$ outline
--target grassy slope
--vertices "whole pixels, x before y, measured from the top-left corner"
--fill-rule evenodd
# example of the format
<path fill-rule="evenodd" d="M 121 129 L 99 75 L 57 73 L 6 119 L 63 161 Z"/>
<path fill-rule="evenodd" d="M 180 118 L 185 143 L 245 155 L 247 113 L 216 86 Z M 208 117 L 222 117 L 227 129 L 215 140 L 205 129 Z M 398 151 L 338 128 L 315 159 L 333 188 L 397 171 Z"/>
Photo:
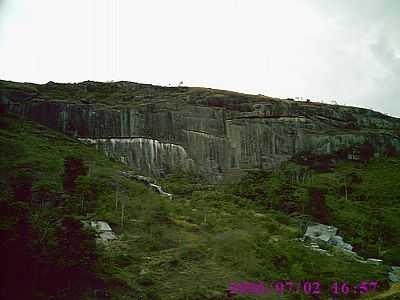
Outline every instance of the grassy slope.
<path fill-rule="evenodd" d="M 339 234 L 343 236 L 346 241 L 352 244 L 357 252 L 366 257 L 378 257 L 394 265 L 400 265 L 400 218 L 400 193 L 398 175 L 400 168 L 400 158 L 382 158 L 372 160 L 366 165 L 356 162 L 339 162 L 332 172 L 322 173 L 317 173 L 290 163 L 282 170 L 273 174 L 254 174 L 233 190 L 235 194 L 255 199 L 259 202 L 267 204 L 288 214 L 314 216 L 313 221 L 323 222 L 311 203 L 311 193 L 316 190 L 320 191 L 325 197 L 326 222 L 339 228 Z"/>
<path fill-rule="evenodd" d="M 197 87 L 169 87 L 135 83 L 131 82 L 97 82 L 89 81 L 78 83 L 52 83 L 42 84 L 22 83 L 0 80 L 0 89 L 6 97 L 17 98 L 37 98 L 49 100 L 58 100 L 62 101 L 67 99 L 70 102 L 104 104 L 110 106 L 117 107 L 132 106 L 155 102 L 186 103 L 214 106 L 223 106 L 229 104 L 231 108 L 239 109 L 238 105 L 254 101 L 266 101 L 274 98 L 260 95 L 252 95 L 229 91 Z"/>
<path fill-rule="evenodd" d="M 108 221 L 120 236 L 120 240 L 99 251 L 102 257 L 98 273 L 106 280 L 112 299 L 226 299 L 224 291 L 232 281 L 289 280 L 296 282 L 303 280 L 319 280 L 323 284 L 322 292 L 326 292 L 330 283 L 340 281 L 355 283 L 364 280 L 385 278 L 386 269 L 353 262 L 340 252 L 328 257 L 309 250 L 293 238 L 301 236 L 299 228 L 285 215 L 276 211 L 267 209 L 264 203 L 246 199 L 232 188 L 205 186 L 187 177 L 173 177 L 162 181 L 168 190 L 179 195 L 172 201 L 161 198 L 141 185 L 118 176 L 116 172 L 127 168 L 121 164 L 110 161 L 100 153 L 72 139 L 33 123 L 9 117 L 1 119 L 0 140 L 1 161 L 0 166 L 1 199 L 8 199 L 10 193 L 7 179 L 16 171 L 18 166 L 32 165 L 35 173 L 34 187 L 47 186 L 56 191 L 61 191 L 61 175 L 63 171 L 63 158 L 72 154 L 84 158 L 90 169 L 90 176 L 99 193 L 95 214 L 95 219 Z M 120 225 L 120 204 L 115 208 L 115 184 L 120 185 L 118 198 L 126 203 L 124 227 Z M 306 297 L 285 295 L 286 299 L 301 299 Z M 277 296 L 265 296 L 258 299 L 275 299 Z M 237 299 L 246 299 L 251 297 L 237 297 Z M 381 194 L 377 186 L 376 193 Z M 389 193 L 385 201 L 391 198 Z"/>

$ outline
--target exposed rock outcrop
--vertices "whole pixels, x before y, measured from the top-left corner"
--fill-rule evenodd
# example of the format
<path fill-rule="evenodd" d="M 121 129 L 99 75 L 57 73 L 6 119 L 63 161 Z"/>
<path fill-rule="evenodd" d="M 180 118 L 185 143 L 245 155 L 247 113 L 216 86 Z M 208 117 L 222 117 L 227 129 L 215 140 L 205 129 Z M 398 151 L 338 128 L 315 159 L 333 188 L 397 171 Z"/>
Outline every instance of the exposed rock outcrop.
<path fill-rule="evenodd" d="M 171 200 L 172 200 L 173 195 L 164 191 L 161 186 L 157 185 L 154 179 L 147 177 L 135 174 L 131 172 L 126 171 L 122 171 L 121 174 L 122 175 L 127 178 L 133 179 L 144 183 L 152 189 L 153 191 L 158 193 L 162 196 L 167 197 Z"/>
<path fill-rule="evenodd" d="M 106 243 L 109 241 L 117 239 L 117 238 L 112 229 L 108 223 L 103 221 L 91 221 L 90 223 L 86 221 L 82 221 L 85 227 L 90 227 L 96 231 L 97 237 L 97 242 L 102 243 Z"/>
<path fill-rule="evenodd" d="M 96 145 L 98 149 L 149 175 L 160 175 L 182 171 L 189 171 L 204 175 L 214 182 L 224 175 L 237 170 L 273 168 L 299 152 L 313 152 L 319 154 L 327 154 L 352 145 L 366 142 L 372 144 L 378 151 L 391 144 L 398 152 L 400 148 L 400 120 L 366 109 L 309 102 L 301 102 L 198 88 L 165 88 L 121 82 L 115 83 L 113 100 L 100 105 L 95 97 L 89 101 L 85 97 L 92 91 L 107 87 L 106 83 L 84 83 L 72 86 L 57 84 L 36 86 L 38 93 L 29 92 L 27 95 L 13 86 L 14 92 L 3 92 L 2 101 L 7 110 L 28 119 L 33 120 Z M 62 89 L 62 100 L 52 100 L 51 91 L 56 88 Z M 73 88 L 81 88 L 75 94 L 71 92 Z M 68 96 L 78 94 L 82 96 Z"/>
<path fill-rule="evenodd" d="M 321 247 L 325 247 L 331 245 L 349 255 L 355 261 L 367 264 L 374 265 L 382 265 L 384 264 L 383 260 L 374 258 L 368 258 L 366 259 L 360 256 L 356 253 L 352 251 L 353 247 L 349 244 L 344 242 L 341 236 L 336 235 L 338 229 L 336 227 L 317 223 L 307 226 L 306 232 L 304 234 L 303 238 L 297 239 L 303 242 L 306 242 L 304 246 L 312 250 L 323 254 L 329 256 L 333 255 L 327 250 L 320 248 Z M 395 266 L 391 266 L 391 269 L 388 273 L 388 278 L 391 282 L 396 283 L 400 283 L 400 267 Z"/>
<path fill-rule="evenodd" d="M 396 283 L 400 283 L 400 267 L 394 266 L 393 267 L 392 265 L 391 270 L 388 274 L 389 278 L 390 281 Z"/>
<path fill-rule="evenodd" d="M 304 235 L 304 239 L 307 240 L 307 239 L 312 241 L 311 246 L 316 244 L 318 249 L 318 242 L 325 243 L 346 251 L 351 252 L 353 247 L 349 244 L 344 242 L 341 236 L 336 235 L 337 231 L 337 227 L 321 224 L 309 225 Z"/>

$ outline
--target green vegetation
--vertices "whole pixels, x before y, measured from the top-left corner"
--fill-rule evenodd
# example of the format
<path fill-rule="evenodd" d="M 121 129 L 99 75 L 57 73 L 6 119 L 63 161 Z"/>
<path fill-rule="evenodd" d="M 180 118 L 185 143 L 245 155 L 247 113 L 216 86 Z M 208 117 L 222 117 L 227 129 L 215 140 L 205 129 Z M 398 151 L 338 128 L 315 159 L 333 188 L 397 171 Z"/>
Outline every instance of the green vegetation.
<path fill-rule="evenodd" d="M 80 83 L 59 83 L 49 82 L 45 84 L 20 83 L 0 80 L 0 89 L 5 97 L 22 100 L 35 99 L 66 101 L 87 104 L 97 103 L 115 107 L 120 107 L 140 105 L 146 103 L 165 102 L 172 103 L 183 103 L 223 107 L 227 107 L 232 110 L 245 111 L 249 109 L 248 103 L 255 100 L 263 101 L 273 99 L 269 97 L 244 94 L 235 92 L 196 87 L 167 87 L 148 84 L 142 84 L 130 82 L 98 82 L 88 81 Z"/>
<path fill-rule="evenodd" d="M 288 215 L 300 217 L 338 227 L 341 235 L 354 246 L 354 250 L 362 256 L 380 258 L 393 265 L 400 265 L 400 221 L 399 217 L 400 209 L 400 191 L 397 176 L 400 169 L 400 158 L 382 157 L 366 163 L 345 161 L 340 161 L 333 170 L 325 172 L 316 172 L 292 163 L 287 163 L 282 169 L 277 172 L 267 174 L 256 172 L 247 176 L 233 191 L 235 195 L 242 196 L 253 199 L 259 203 L 265 203 L 268 207 L 279 210 Z"/>
<path fill-rule="evenodd" d="M 122 177 L 119 171 L 128 169 L 124 165 L 111 161 L 90 147 L 34 123 L 19 120 L 10 116 L 2 116 L 0 130 L 0 160 L 1 249 L 21 249 L 0 258 L 3 266 L 1 276 L 13 282 L 28 261 L 36 273 L 25 273 L 24 281 L 10 287 L 20 299 L 28 299 L 33 293 L 36 299 L 96 299 L 93 291 L 97 289 L 97 294 L 107 291 L 108 299 L 210 299 L 229 299 L 226 291 L 231 282 L 252 281 L 290 280 L 294 282 L 317 280 L 321 282 L 321 299 L 328 299 L 329 284 L 335 281 L 355 283 L 365 280 L 385 280 L 387 268 L 355 262 L 338 250 L 331 257 L 308 249 L 297 238 L 302 236 L 302 226 L 295 214 L 318 220 L 322 217 L 339 227 L 346 240 L 371 253 L 395 263 L 397 255 L 396 241 L 400 226 L 395 219 L 398 202 L 395 173 L 399 167 L 397 158 L 377 160 L 367 165 L 341 164 L 331 173 L 317 173 L 292 164 L 274 174 L 253 172 L 238 185 L 211 186 L 188 175 L 174 176 L 159 181 L 167 191 L 175 194 L 174 200 L 160 197 L 142 184 Z M 103 220 L 109 223 L 119 238 L 109 244 L 94 246 L 93 232 L 87 231 L 80 225 L 82 220 Z M 31 276 L 37 276 L 24 296 L 16 293 L 30 281 Z M 309 299 L 303 294 L 286 294 L 281 299 Z M 50 278 L 57 279 L 56 289 L 50 289 Z M 277 299 L 276 294 L 257 297 L 261 299 Z M 236 299 L 254 299 L 249 296 L 237 296 Z M 341 189 L 346 182 L 347 198 Z"/>

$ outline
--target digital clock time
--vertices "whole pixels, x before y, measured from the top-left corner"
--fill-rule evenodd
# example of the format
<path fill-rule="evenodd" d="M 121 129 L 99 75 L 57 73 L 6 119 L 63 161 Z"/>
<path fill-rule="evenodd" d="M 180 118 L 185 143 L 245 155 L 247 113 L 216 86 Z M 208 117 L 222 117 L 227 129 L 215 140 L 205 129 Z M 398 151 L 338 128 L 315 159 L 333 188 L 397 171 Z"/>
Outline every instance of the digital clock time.
<path fill-rule="evenodd" d="M 376 291 L 378 285 L 378 281 L 363 281 L 358 284 L 350 284 L 346 282 L 335 282 L 331 284 L 330 289 L 331 294 L 336 296 L 340 295 L 357 294 L 361 295 Z"/>

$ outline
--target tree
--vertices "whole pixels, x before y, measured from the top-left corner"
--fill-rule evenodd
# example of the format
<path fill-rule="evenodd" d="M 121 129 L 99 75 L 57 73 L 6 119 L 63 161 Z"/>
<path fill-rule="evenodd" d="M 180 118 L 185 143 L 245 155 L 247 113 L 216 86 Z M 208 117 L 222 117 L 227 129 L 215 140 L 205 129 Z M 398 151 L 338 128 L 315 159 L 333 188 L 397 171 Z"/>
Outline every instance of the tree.
<path fill-rule="evenodd" d="M 32 189 L 33 177 L 31 171 L 28 169 L 23 169 L 16 172 L 18 173 L 12 178 L 12 183 L 13 197 L 15 201 L 30 202 L 32 199 Z"/>
<path fill-rule="evenodd" d="M 326 205 L 324 193 L 320 190 L 319 189 L 311 188 L 309 192 L 310 194 L 310 206 L 309 208 L 312 216 L 318 220 L 318 222 L 326 224 L 329 222 L 328 209 Z"/>
<path fill-rule="evenodd" d="M 4 95 L 4 91 L 2 90 L 5 90 L 1 87 L 2 83 L 0 83 L 0 116 L 5 114 L 6 110 L 6 106 L 3 99 Z"/>
<path fill-rule="evenodd" d="M 269 200 L 269 208 L 275 208 L 279 201 L 281 193 L 283 187 L 282 180 L 275 176 L 271 176 L 265 183 L 265 187 L 267 199 L 268 202 Z"/>
<path fill-rule="evenodd" d="M 396 157 L 397 155 L 397 151 L 395 147 L 391 144 L 387 144 L 386 146 L 385 144 L 384 154 L 389 157 Z"/>
<path fill-rule="evenodd" d="M 91 283 L 94 278 L 94 270 L 97 258 L 96 251 L 96 247 L 94 235 L 84 230 L 81 222 L 70 216 L 62 218 L 61 226 L 57 230 L 55 235 L 57 243 L 51 257 L 51 261 L 53 262 L 55 271 L 53 280 L 58 286 L 57 292 L 64 291 L 63 297 L 70 299 L 77 299 L 79 294 Z"/>
<path fill-rule="evenodd" d="M 292 197 L 296 203 L 298 209 L 304 216 L 305 212 L 305 206 L 306 202 L 308 199 L 308 192 L 306 188 L 300 186 L 296 189 L 295 190 Z"/>
<path fill-rule="evenodd" d="M 41 207 L 42 205 L 42 208 L 45 204 L 45 203 L 49 202 L 51 195 L 48 187 L 46 186 L 40 186 L 38 190 L 38 195 Z"/>
<path fill-rule="evenodd" d="M 95 184 L 89 176 L 79 176 L 75 181 L 75 194 L 78 199 L 79 197 L 81 209 L 83 211 L 87 208 L 96 203 L 97 193 L 96 187 Z"/>
<path fill-rule="evenodd" d="M 0 116 L 5 114 L 6 110 L 6 106 L 2 103 L 0 102 Z M 1 102 L 1 98 L 0 99 Z M 1 94 L 0 96 L 1 97 Z"/>
<path fill-rule="evenodd" d="M 0 253 L 1 251 L 0 262 L 1 266 L 0 273 L 0 299 L 18 300 L 21 299 L 34 299 L 33 294 L 36 290 L 35 285 L 35 278 L 31 275 L 36 269 L 34 263 L 35 254 L 32 241 L 38 238 L 29 220 L 29 210 L 21 203 L 8 203 L 4 201 L 0 201 L 0 218 L 2 221 L 2 225 L 0 229 Z"/>
<path fill-rule="evenodd" d="M 125 226 L 124 225 L 125 209 L 125 199 L 120 199 L 122 200 L 121 203 L 121 227 Z"/>
<path fill-rule="evenodd" d="M 374 155 L 374 148 L 372 144 L 368 143 L 364 143 L 359 146 L 360 158 L 361 161 L 364 162 L 368 162 Z"/>
<path fill-rule="evenodd" d="M 64 176 L 63 187 L 65 192 L 67 193 L 71 193 L 75 190 L 76 180 L 79 176 L 83 176 L 87 175 L 88 171 L 88 169 L 85 165 L 83 160 L 79 158 L 71 156 L 69 156 L 64 159 Z"/>

